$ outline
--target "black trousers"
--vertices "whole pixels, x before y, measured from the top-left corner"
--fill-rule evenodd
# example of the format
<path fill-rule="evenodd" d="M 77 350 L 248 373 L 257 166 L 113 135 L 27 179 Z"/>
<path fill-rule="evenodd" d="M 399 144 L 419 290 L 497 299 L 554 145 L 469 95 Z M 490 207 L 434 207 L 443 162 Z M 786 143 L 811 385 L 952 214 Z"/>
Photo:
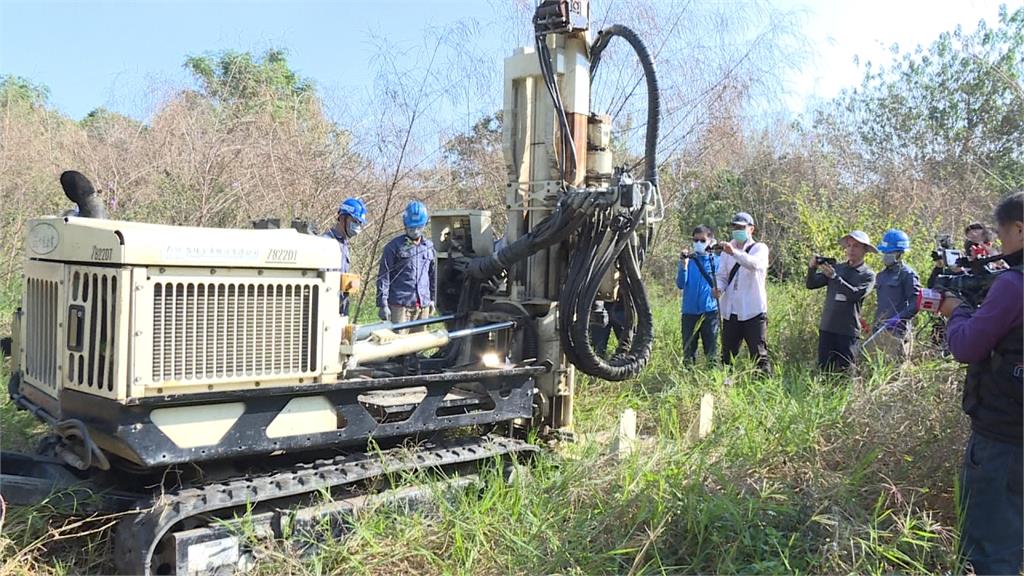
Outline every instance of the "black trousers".
<path fill-rule="evenodd" d="M 818 367 L 822 370 L 828 372 L 836 372 L 845 370 L 852 364 L 855 354 L 854 348 L 857 341 L 857 336 L 849 336 L 827 331 L 819 331 L 818 358 Z"/>
<path fill-rule="evenodd" d="M 722 333 L 722 359 L 724 364 L 728 365 L 739 352 L 742 343 L 746 342 L 751 358 L 755 360 L 759 369 L 763 371 L 769 371 L 771 366 L 768 358 L 767 333 L 767 317 L 764 313 L 746 320 L 740 321 L 735 314 L 723 320 Z"/>

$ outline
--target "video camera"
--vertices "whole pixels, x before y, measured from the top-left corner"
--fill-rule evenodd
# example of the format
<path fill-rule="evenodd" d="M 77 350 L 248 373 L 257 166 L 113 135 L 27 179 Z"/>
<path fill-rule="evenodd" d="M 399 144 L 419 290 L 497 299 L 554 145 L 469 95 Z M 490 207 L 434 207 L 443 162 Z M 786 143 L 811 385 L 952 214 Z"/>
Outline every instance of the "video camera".
<path fill-rule="evenodd" d="M 960 264 L 967 266 L 965 273 L 957 274 L 941 274 L 935 277 L 933 285 L 934 289 L 924 296 L 926 302 L 920 307 L 929 311 L 937 311 L 943 296 L 948 293 L 963 301 L 972 307 L 976 308 L 980 306 L 993 282 L 1005 269 L 992 269 L 988 264 L 1001 260 L 1001 254 L 985 258 L 981 258 Z M 938 298 L 938 302 L 934 303 L 935 310 L 927 302 Z"/>
<path fill-rule="evenodd" d="M 838 262 L 836 258 L 817 255 L 814 256 L 816 265 L 820 266 L 824 264 L 827 264 L 835 268 Z"/>
<path fill-rule="evenodd" d="M 936 249 L 931 252 L 931 259 L 934 261 L 941 261 L 944 268 L 963 267 L 968 260 L 964 256 L 962 251 L 958 250 L 953 247 L 952 237 L 949 233 L 936 236 Z"/>

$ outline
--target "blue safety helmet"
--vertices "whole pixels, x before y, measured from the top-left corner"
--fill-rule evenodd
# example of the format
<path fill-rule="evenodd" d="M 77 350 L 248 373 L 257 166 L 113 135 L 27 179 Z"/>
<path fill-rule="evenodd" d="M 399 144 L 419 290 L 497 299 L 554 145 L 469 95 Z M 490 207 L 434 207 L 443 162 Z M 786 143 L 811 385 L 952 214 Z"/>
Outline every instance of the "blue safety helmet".
<path fill-rule="evenodd" d="M 347 215 L 360 224 L 365 224 L 367 213 L 366 206 L 362 200 L 355 198 L 348 198 L 341 203 L 338 208 L 338 216 Z"/>
<path fill-rule="evenodd" d="M 890 229 L 884 233 L 881 244 L 877 247 L 878 251 L 884 254 L 896 252 L 907 252 L 910 248 L 910 237 L 904 232 L 897 229 Z"/>
<path fill-rule="evenodd" d="M 421 228 L 425 227 L 429 220 L 429 215 L 426 207 L 422 202 L 413 200 L 409 202 L 406 207 L 403 216 L 403 222 L 405 227 L 410 228 Z"/>

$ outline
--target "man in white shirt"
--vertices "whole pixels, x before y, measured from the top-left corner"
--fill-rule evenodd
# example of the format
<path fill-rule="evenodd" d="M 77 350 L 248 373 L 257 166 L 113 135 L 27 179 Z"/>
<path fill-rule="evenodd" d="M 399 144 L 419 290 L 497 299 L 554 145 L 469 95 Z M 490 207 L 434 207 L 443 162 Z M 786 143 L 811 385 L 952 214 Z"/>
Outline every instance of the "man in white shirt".
<path fill-rule="evenodd" d="M 766 279 L 769 260 L 769 248 L 764 243 L 756 242 L 753 237 L 754 221 L 749 213 L 739 212 L 732 219 L 732 241 L 722 245 L 723 251 L 716 276 L 717 291 L 722 319 L 722 362 L 728 365 L 739 352 L 741 344 L 745 341 L 752 358 L 756 360 L 759 370 L 770 371 L 766 339 L 767 333 L 767 304 Z"/>

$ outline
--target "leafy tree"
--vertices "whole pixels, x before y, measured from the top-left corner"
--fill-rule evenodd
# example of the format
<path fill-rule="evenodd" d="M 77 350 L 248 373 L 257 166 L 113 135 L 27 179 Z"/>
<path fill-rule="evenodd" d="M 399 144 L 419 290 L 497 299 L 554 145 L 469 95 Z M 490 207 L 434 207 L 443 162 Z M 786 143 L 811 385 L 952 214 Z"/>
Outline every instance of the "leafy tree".
<path fill-rule="evenodd" d="M 137 131 L 145 128 L 142 123 L 125 115 L 111 111 L 104 107 L 99 107 L 91 111 L 78 123 L 91 134 L 104 134 L 120 130 L 130 130 Z"/>
<path fill-rule="evenodd" d="M 843 93 L 830 108 L 817 118 L 816 128 L 839 162 L 843 163 L 849 184 L 858 187 L 897 190 L 924 186 L 932 194 L 954 192 L 959 200 L 969 201 L 980 193 L 997 197 L 1024 185 L 1024 91 L 1021 87 L 1024 40 L 1024 7 L 1010 13 L 1002 6 L 996 27 L 989 27 L 984 21 L 969 35 L 958 27 L 951 33 L 943 33 L 927 50 L 921 47 L 904 53 L 888 68 L 873 69 L 869 62 L 861 87 Z"/>
<path fill-rule="evenodd" d="M 41 108 L 47 106 L 49 95 L 49 89 L 42 85 L 36 84 L 20 76 L 4 75 L 0 77 L 0 105 L 7 106 L 27 106 Z"/>
<path fill-rule="evenodd" d="M 453 205 L 492 210 L 492 216 L 500 223 L 504 215 L 506 173 L 502 148 L 502 110 L 483 117 L 472 126 L 468 133 L 457 134 L 446 141 L 442 150 L 442 165 L 447 171 L 448 187 L 454 194 Z"/>
<path fill-rule="evenodd" d="M 230 108 L 241 107 L 244 111 L 269 109 L 277 115 L 307 109 L 315 98 L 315 89 L 312 81 L 299 76 L 289 65 L 284 50 L 270 49 L 257 59 L 249 52 L 225 51 L 221 53 L 187 57 L 184 67 L 199 81 L 202 95 L 215 103 Z"/>
<path fill-rule="evenodd" d="M 444 144 L 443 151 L 444 162 L 452 170 L 454 179 L 463 186 L 471 186 L 484 184 L 485 175 L 480 172 L 485 159 L 501 159 L 502 149 L 502 110 L 493 114 L 484 116 L 475 123 L 468 133 L 455 135 Z"/>

